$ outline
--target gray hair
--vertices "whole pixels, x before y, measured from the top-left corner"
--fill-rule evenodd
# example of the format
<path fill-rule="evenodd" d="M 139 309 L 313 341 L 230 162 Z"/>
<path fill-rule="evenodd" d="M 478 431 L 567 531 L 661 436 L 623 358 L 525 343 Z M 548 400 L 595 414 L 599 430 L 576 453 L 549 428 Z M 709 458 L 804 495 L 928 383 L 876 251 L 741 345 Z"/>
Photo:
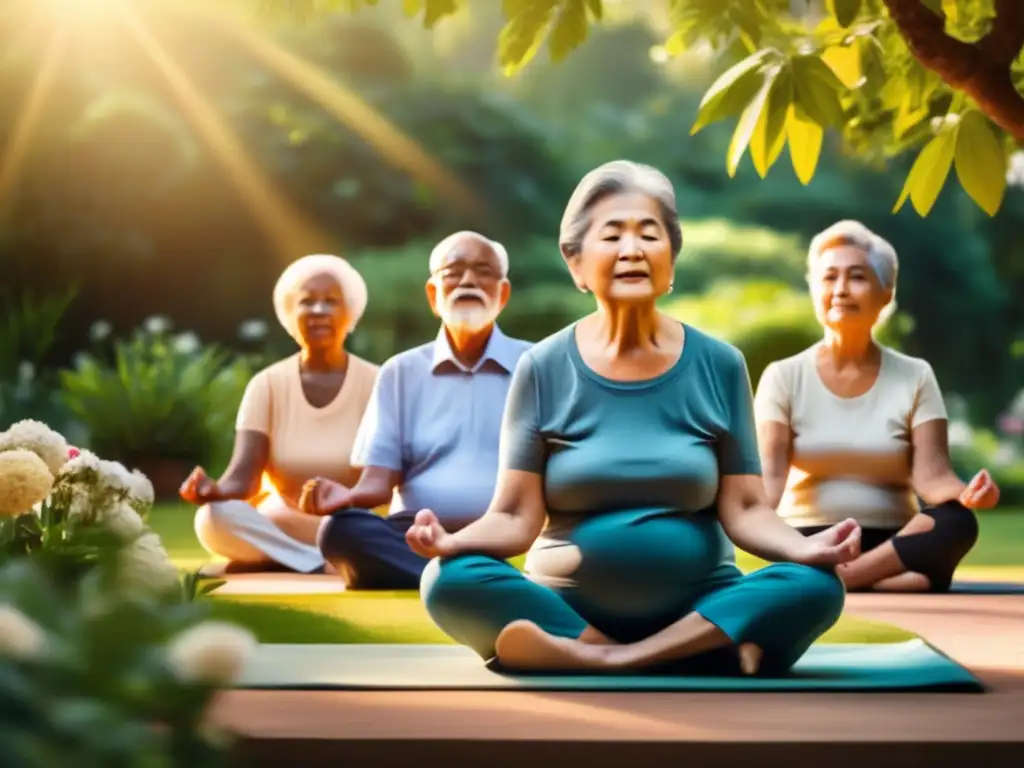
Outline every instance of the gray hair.
<path fill-rule="evenodd" d="M 435 246 L 431 252 L 429 259 L 428 266 L 431 275 L 435 274 L 442 266 L 444 261 L 451 253 L 458 241 L 464 238 L 475 239 L 491 249 L 499 263 L 501 279 L 507 278 L 509 270 L 509 257 L 506 248 L 500 243 L 490 239 L 479 233 L 467 230 L 454 233 L 446 237 Z"/>
<path fill-rule="evenodd" d="M 283 271 L 274 288 L 273 303 L 277 319 L 292 338 L 300 342 L 296 313 L 296 295 L 306 281 L 315 276 L 325 274 L 336 280 L 341 288 L 348 316 L 348 333 L 353 330 L 365 311 L 368 301 L 367 287 L 362 277 L 346 260 L 334 255 L 316 254 L 303 257 L 293 262 Z"/>
<path fill-rule="evenodd" d="M 810 244 L 808 252 L 808 278 L 816 261 L 827 251 L 835 247 L 848 246 L 858 248 L 864 252 L 869 266 L 884 290 L 894 291 L 894 297 L 882 311 L 879 322 L 889 319 L 895 310 L 895 291 L 899 267 L 897 254 L 894 247 L 886 240 L 872 231 L 859 221 L 851 220 L 843 220 L 832 225 L 814 237 Z"/>
<path fill-rule="evenodd" d="M 666 176 L 653 167 L 625 160 L 617 160 L 602 165 L 586 174 L 575 189 L 567 205 L 560 225 L 559 244 L 563 254 L 567 257 L 578 256 L 582 248 L 582 242 L 591 225 L 591 214 L 593 209 L 601 200 L 614 195 L 633 193 L 642 194 L 657 202 L 663 218 L 663 223 L 668 231 L 674 259 L 678 256 L 683 244 L 682 230 L 679 222 L 674 188 Z"/>

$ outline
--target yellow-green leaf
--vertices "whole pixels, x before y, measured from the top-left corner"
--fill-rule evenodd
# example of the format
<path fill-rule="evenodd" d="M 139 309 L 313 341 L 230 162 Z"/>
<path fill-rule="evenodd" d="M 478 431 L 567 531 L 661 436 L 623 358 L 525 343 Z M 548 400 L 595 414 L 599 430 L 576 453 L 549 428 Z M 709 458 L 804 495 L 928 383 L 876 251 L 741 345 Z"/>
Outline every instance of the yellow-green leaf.
<path fill-rule="evenodd" d="M 687 48 L 687 42 L 685 32 L 681 31 L 675 31 L 665 43 L 665 51 L 670 57 L 675 57 L 685 52 Z"/>
<path fill-rule="evenodd" d="M 740 161 L 749 144 L 762 113 L 766 108 L 768 98 L 778 70 L 765 72 L 762 77 L 762 84 L 752 100 L 747 105 L 744 109 L 733 133 L 727 155 L 727 170 L 730 177 L 734 176 Z"/>
<path fill-rule="evenodd" d="M 917 125 L 930 114 L 930 110 L 929 105 L 925 104 L 915 109 L 910 108 L 911 101 L 908 95 L 902 103 L 893 121 L 893 136 L 898 139 L 903 137 L 909 130 Z"/>
<path fill-rule="evenodd" d="M 974 201 L 990 216 L 994 216 L 1001 206 L 1007 185 L 1006 174 L 1007 159 L 1005 146 L 993 130 L 986 117 L 976 110 L 971 110 L 962 116 L 957 132 L 954 157 L 956 172 L 962 186 Z"/>
<path fill-rule="evenodd" d="M 828 0 L 829 9 L 840 26 L 845 28 L 851 25 L 858 15 L 861 9 L 861 0 Z"/>
<path fill-rule="evenodd" d="M 411 17 L 417 16 L 424 8 L 424 0 L 403 0 L 403 11 L 406 16 Z"/>
<path fill-rule="evenodd" d="M 825 131 L 817 122 L 809 118 L 796 104 L 791 104 L 786 123 L 789 152 L 793 168 L 799 181 L 806 186 L 813 178 L 820 156 Z"/>
<path fill-rule="evenodd" d="M 843 122 L 843 110 L 839 99 L 840 93 L 845 92 L 845 87 L 830 67 L 816 55 L 796 56 L 792 60 L 792 68 L 794 83 L 794 100 L 800 104 L 806 115 L 824 127 L 837 125 Z"/>
<path fill-rule="evenodd" d="M 846 88 L 852 89 L 858 86 L 864 78 L 859 47 L 856 42 L 850 45 L 842 46 L 838 45 L 829 47 L 822 53 L 821 58 L 829 67 Z"/>
<path fill-rule="evenodd" d="M 561 61 L 574 49 L 586 40 L 588 33 L 588 24 L 586 0 L 563 0 L 562 5 L 553 26 L 550 43 L 550 54 L 552 61 L 557 62 Z"/>
<path fill-rule="evenodd" d="M 792 102 L 792 80 L 788 69 L 782 69 L 775 78 L 770 91 L 766 107 L 762 110 L 750 141 L 750 153 L 754 166 L 761 178 L 765 177 L 778 158 L 786 142 L 786 124 L 789 108 Z"/>
<path fill-rule="evenodd" d="M 691 136 L 707 125 L 735 114 L 750 101 L 762 86 L 763 80 L 760 74 L 760 69 L 768 54 L 768 50 L 761 50 L 734 65 L 717 78 L 701 100 L 696 118 L 691 130 Z"/>
<path fill-rule="evenodd" d="M 603 19 L 603 0 L 587 0 L 587 6 L 589 11 L 595 20 L 599 21 Z"/>
<path fill-rule="evenodd" d="M 893 210 L 898 211 L 909 198 L 918 214 L 923 217 L 929 213 L 944 185 L 952 166 L 955 151 L 957 130 L 953 128 L 947 128 L 931 139 L 922 150 L 911 169 L 905 182 L 903 190 Z"/>
<path fill-rule="evenodd" d="M 509 16 L 509 21 L 499 34 L 498 45 L 499 62 L 505 75 L 511 76 L 528 64 L 534 57 L 544 42 L 555 6 L 555 2 L 542 2 L 525 5 L 521 3 L 513 3 L 506 0 L 506 13 L 510 13 L 518 8 L 519 12 Z"/>
<path fill-rule="evenodd" d="M 425 6 L 424 25 L 428 28 L 432 28 L 443 18 L 454 14 L 459 10 L 460 0 L 425 0 Z"/>

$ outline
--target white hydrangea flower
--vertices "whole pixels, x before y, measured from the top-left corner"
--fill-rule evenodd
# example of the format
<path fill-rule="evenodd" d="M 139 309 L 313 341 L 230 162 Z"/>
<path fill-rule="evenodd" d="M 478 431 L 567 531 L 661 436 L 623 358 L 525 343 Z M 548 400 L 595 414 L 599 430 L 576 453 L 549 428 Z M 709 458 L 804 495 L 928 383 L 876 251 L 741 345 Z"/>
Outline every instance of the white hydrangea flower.
<path fill-rule="evenodd" d="M 144 534 L 120 551 L 120 571 L 123 582 L 130 589 L 152 594 L 160 594 L 168 592 L 180 583 L 180 577 L 176 567 L 171 563 L 158 535 L 151 531 Z"/>
<path fill-rule="evenodd" d="M 43 459 L 35 452 L 23 449 L 0 451 L 0 516 L 16 516 L 26 513 L 49 496 L 54 484 L 54 478 Z"/>
<path fill-rule="evenodd" d="M 100 460 L 99 467 L 100 482 L 103 487 L 121 494 L 128 495 L 136 488 L 136 480 L 132 474 L 125 466 L 118 462 L 107 460 Z"/>
<path fill-rule="evenodd" d="M 241 627 L 224 622 L 208 621 L 184 631 L 172 640 L 167 649 L 167 662 L 178 678 L 186 681 L 214 686 L 225 686 L 235 682 L 258 646 L 258 642 L 252 633 Z"/>
<path fill-rule="evenodd" d="M 101 460 L 93 453 L 84 449 L 80 449 L 79 455 L 65 462 L 58 475 L 59 478 L 67 478 L 80 476 L 85 473 L 99 473 L 101 464 Z"/>
<path fill-rule="evenodd" d="M 29 419 L 16 422 L 0 435 L 0 451 L 19 449 L 29 450 L 37 454 L 44 462 L 52 475 L 56 475 L 67 461 L 69 448 L 64 437 L 42 422 Z"/>
<path fill-rule="evenodd" d="M 151 507 L 155 500 L 155 491 L 151 482 L 147 476 L 138 470 L 133 470 L 131 475 L 133 480 L 132 489 L 130 493 L 131 497 L 144 507 Z"/>
<path fill-rule="evenodd" d="M 34 657 L 40 653 L 45 641 L 45 634 L 39 626 L 15 607 L 10 605 L 0 605 L 0 656 L 4 656 L 21 659 Z"/>
<path fill-rule="evenodd" d="M 125 502 L 121 502 L 113 505 L 103 512 L 101 516 L 101 524 L 123 542 L 128 543 L 138 540 L 146 531 L 146 527 L 140 515 L 131 505 Z"/>

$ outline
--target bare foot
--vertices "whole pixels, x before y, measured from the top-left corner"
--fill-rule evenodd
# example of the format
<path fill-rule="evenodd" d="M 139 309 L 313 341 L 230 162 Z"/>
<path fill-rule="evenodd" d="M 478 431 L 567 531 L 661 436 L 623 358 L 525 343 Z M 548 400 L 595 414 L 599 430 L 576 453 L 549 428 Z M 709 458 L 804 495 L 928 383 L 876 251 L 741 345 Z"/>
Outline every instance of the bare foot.
<path fill-rule="evenodd" d="M 741 670 L 743 674 L 752 676 L 758 672 L 763 655 L 762 649 L 753 643 L 748 642 L 739 646 L 738 650 Z"/>
<path fill-rule="evenodd" d="M 498 660 L 502 665 L 511 669 L 532 670 L 551 670 L 564 671 L 588 669 L 610 669 L 608 651 L 613 646 L 588 644 L 575 639 L 557 637 L 549 634 L 531 621 L 519 620 L 507 625 L 498 636 L 495 645 Z"/>

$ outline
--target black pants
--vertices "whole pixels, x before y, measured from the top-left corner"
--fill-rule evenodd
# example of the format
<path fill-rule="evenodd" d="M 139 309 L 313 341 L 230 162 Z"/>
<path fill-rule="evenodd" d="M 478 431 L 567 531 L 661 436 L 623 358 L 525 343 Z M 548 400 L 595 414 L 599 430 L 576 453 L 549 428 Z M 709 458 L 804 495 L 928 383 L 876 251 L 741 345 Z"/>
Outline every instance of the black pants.
<path fill-rule="evenodd" d="M 905 570 L 926 576 L 930 582 L 932 592 L 947 592 L 950 588 L 955 570 L 977 541 L 979 529 L 975 514 L 957 501 L 951 501 L 932 507 L 921 508 L 921 513 L 934 519 L 934 528 L 924 533 L 897 535 L 900 528 L 863 528 L 862 533 L 862 552 L 868 552 L 890 540 Z M 810 536 L 825 530 L 830 526 L 810 526 L 798 528 L 804 535 Z"/>
<path fill-rule="evenodd" d="M 405 541 L 405 533 L 413 522 L 413 518 L 383 518 L 366 509 L 347 509 L 333 513 L 321 528 L 317 543 L 324 557 L 340 574 L 349 590 L 403 590 L 418 589 L 422 572 L 428 561 L 412 551 Z"/>

